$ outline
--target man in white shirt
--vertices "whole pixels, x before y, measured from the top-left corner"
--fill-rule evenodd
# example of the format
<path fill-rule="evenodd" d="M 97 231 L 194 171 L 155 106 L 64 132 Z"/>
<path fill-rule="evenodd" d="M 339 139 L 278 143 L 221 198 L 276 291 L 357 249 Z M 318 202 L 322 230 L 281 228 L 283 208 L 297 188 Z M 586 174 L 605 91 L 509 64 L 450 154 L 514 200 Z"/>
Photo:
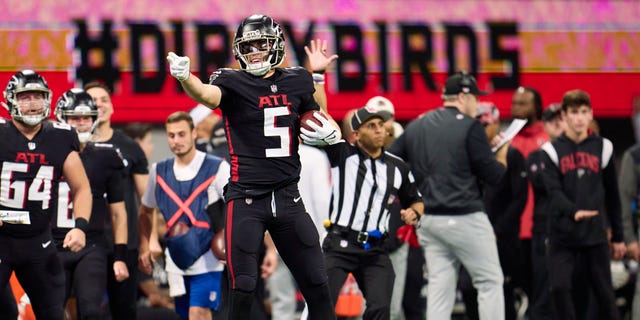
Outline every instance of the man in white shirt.
<path fill-rule="evenodd" d="M 175 112 L 169 116 L 165 123 L 168 142 L 174 156 L 157 163 L 151 168 L 146 190 L 141 200 L 139 225 L 141 235 L 140 262 L 143 269 L 150 271 L 152 255 L 161 252 L 160 246 L 151 224 L 154 208 L 157 207 L 167 222 L 167 227 L 165 256 L 171 296 L 175 297 L 176 312 L 183 318 L 196 319 L 212 319 L 212 310 L 217 310 L 219 305 L 221 278 L 223 266 L 210 249 L 213 232 L 212 222 L 206 209 L 208 205 L 222 200 L 223 188 L 229 180 L 230 168 L 228 162 L 195 149 L 195 132 L 192 117 L 186 112 Z"/>

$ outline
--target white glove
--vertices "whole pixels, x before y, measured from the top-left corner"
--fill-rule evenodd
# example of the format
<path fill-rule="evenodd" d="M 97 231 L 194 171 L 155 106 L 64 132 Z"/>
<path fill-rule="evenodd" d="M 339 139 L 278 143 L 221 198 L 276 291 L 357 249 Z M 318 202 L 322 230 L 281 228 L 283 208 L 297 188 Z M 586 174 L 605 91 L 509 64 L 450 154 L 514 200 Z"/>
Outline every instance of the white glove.
<path fill-rule="evenodd" d="M 304 143 L 310 145 L 315 145 L 319 146 L 326 145 L 332 145 L 339 142 L 341 140 L 341 136 L 340 132 L 336 129 L 332 123 L 322 115 L 318 113 L 314 113 L 313 116 L 320 121 L 322 125 L 320 126 L 314 122 L 309 120 L 305 123 L 315 131 L 311 131 L 301 127 L 301 133 L 300 135 Z"/>
<path fill-rule="evenodd" d="M 301 132 L 300 136 L 304 144 L 305 144 L 313 146 L 326 146 L 327 144 L 326 142 L 320 139 L 314 138 L 312 138 L 302 133 Z"/>
<path fill-rule="evenodd" d="M 190 75 L 190 58 L 186 56 L 178 56 L 173 52 L 169 52 L 167 58 L 170 65 L 170 71 L 171 75 L 181 82 L 187 80 Z"/>

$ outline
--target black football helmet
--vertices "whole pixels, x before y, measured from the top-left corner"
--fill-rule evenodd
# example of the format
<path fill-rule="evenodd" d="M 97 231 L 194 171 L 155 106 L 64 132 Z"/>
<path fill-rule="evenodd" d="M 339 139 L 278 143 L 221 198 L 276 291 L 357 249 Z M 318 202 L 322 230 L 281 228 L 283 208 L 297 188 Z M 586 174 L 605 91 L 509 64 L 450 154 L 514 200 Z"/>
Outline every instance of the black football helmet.
<path fill-rule="evenodd" d="M 91 138 L 98 123 L 98 109 L 92 97 L 82 89 L 78 88 L 74 88 L 65 92 L 58 100 L 56 105 L 55 114 L 57 118 L 60 122 L 67 123 L 67 116 L 90 116 L 92 119 L 92 125 L 89 131 L 82 132 L 77 131 L 79 139 L 81 143 L 87 143 Z"/>
<path fill-rule="evenodd" d="M 3 93 L 9 113 L 12 118 L 25 124 L 31 126 L 37 125 L 49 117 L 51 108 L 51 98 L 52 94 L 45 79 L 37 73 L 32 70 L 22 70 L 11 77 Z M 44 93 L 44 101 L 42 113 L 37 115 L 23 115 L 18 104 L 17 95 L 21 92 L 37 91 Z"/>
<path fill-rule="evenodd" d="M 256 76 L 261 76 L 267 73 L 269 70 L 278 66 L 282 63 L 285 57 L 285 42 L 283 32 L 279 24 L 269 17 L 264 15 L 255 14 L 245 19 L 238 27 L 233 43 L 233 52 L 241 67 L 245 71 Z M 267 57 L 259 62 L 251 62 L 250 57 L 258 53 L 267 53 Z"/>

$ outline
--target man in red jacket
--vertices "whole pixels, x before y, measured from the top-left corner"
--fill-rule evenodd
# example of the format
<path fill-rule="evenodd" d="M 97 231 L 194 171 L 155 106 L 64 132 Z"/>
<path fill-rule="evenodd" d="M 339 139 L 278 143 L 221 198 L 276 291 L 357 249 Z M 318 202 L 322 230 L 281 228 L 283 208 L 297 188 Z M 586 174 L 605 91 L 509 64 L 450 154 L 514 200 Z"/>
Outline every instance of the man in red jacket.
<path fill-rule="evenodd" d="M 536 89 L 529 87 L 519 87 L 514 94 L 512 101 L 512 118 L 525 119 L 529 120 L 526 125 L 511 141 L 511 146 L 517 149 L 523 156 L 526 160 L 530 153 L 540 148 L 545 142 L 549 141 L 549 137 L 543 127 L 542 121 L 540 121 L 542 114 L 542 99 L 540 94 Z M 525 208 L 522 213 L 521 218 L 519 237 L 521 241 L 521 252 L 522 266 L 520 283 L 528 297 L 532 297 L 532 274 L 531 249 L 534 198 L 532 186 L 528 182 L 528 189 L 527 202 Z"/>

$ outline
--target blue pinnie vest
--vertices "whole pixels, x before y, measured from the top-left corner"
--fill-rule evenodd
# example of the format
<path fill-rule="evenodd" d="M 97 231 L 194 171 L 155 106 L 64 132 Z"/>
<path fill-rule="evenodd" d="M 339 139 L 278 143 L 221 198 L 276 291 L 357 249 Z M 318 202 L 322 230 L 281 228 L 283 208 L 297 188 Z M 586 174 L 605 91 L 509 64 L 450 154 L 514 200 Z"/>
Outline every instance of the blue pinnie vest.
<path fill-rule="evenodd" d="M 221 159 L 208 154 L 194 179 L 186 181 L 178 181 L 173 171 L 174 157 L 158 162 L 156 169 L 157 170 L 155 196 L 158 208 L 167 222 L 167 233 L 165 237 L 170 256 L 176 265 L 181 269 L 188 269 L 196 260 L 210 249 L 210 243 L 213 237 L 213 231 L 211 227 L 211 221 L 206 210 L 209 201 L 207 189 L 215 178 Z M 189 228 L 187 233 L 180 235 L 170 236 L 172 229 L 179 222 L 186 224 Z"/>

